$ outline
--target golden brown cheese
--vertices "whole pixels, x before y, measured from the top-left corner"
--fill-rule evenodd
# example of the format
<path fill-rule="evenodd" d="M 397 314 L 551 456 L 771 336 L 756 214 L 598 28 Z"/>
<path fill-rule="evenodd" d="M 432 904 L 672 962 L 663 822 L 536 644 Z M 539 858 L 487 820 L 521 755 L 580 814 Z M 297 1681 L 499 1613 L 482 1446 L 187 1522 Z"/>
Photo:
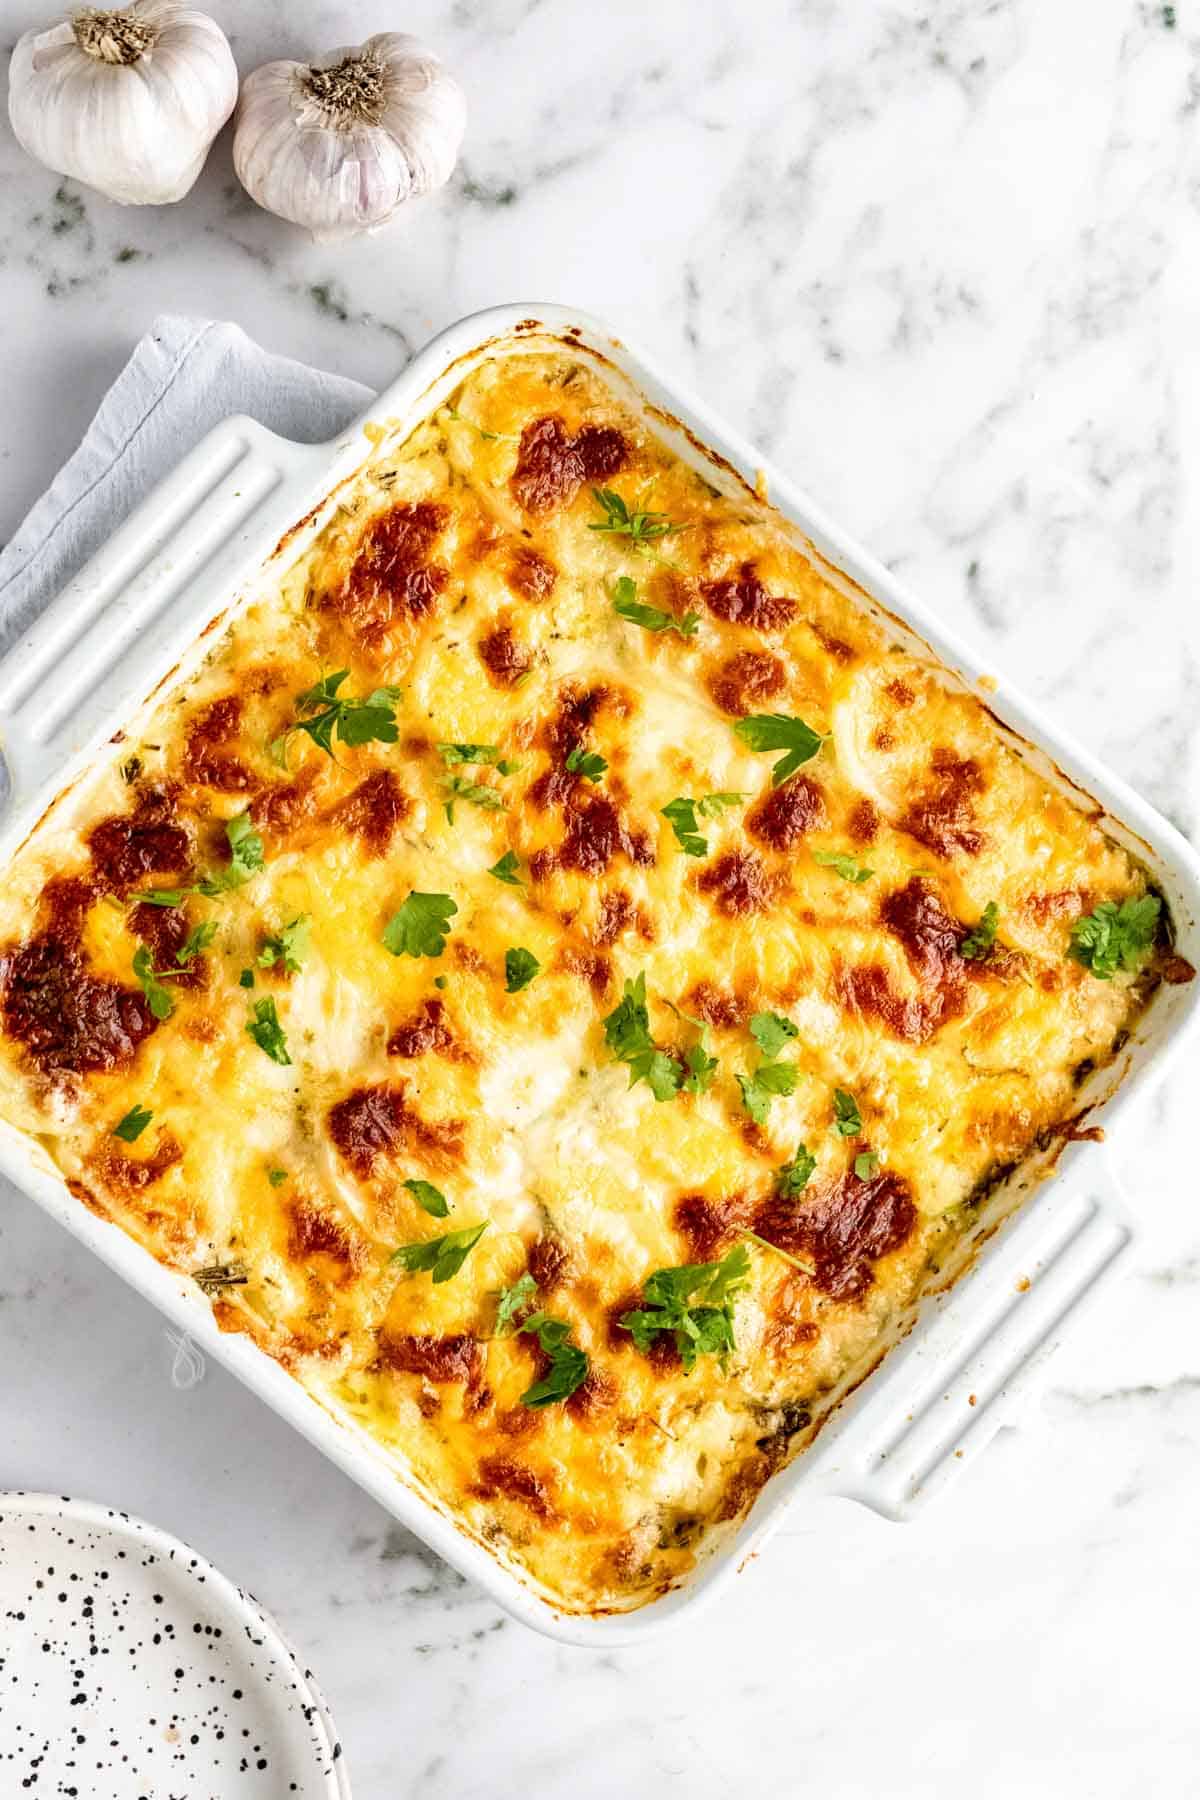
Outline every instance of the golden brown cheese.
<path fill-rule="evenodd" d="M 1072 923 L 1099 902 L 1142 894 L 1145 876 L 1089 817 L 1017 759 L 982 705 L 902 646 L 819 571 L 761 506 L 721 496 L 628 413 L 581 356 L 499 357 L 401 445 L 378 450 L 291 569 L 237 615 L 197 673 L 155 708 L 109 767 L 54 807 L 6 873 L 0 908 L 0 1113 L 38 1137 L 80 1196 L 210 1293 L 223 1328 L 247 1331 L 332 1410 L 357 1421 L 456 1517 L 570 1610 L 631 1607 L 669 1586 L 809 1437 L 827 1400 L 859 1370 L 971 1225 L 986 1186 L 1073 1120 L 1081 1072 L 1107 1061 L 1168 960 L 1102 982 L 1066 955 Z M 750 1249 L 750 1282 L 734 1303 L 736 1349 L 685 1371 L 668 1335 L 641 1352 L 622 1322 L 656 1269 L 723 1257 L 741 1243 Z M 603 1021 L 644 971 L 652 1035 L 678 1078 L 702 1023 L 718 1069 L 706 1091 L 659 1099 L 607 1050 Z M 531 1334 L 497 1334 L 497 1295 L 527 1273 L 590 1364 L 570 1399 L 535 1410 L 520 1399 L 549 1363 Z M 396 687 L 397 740 L 322 748 L 296 727 L 298 694 L 340 669 L 344 697 Z M 764 712 L 802 718 L 823 740 L 817 754 L 781 785 L 734 726 Z M 794 1066 L 796 1084 L 752 1120 L 739 1085 L 763 1060 L 748 1023 L 769 1010 L 795 1028 L 776 1058 Z M 410 891 L 454 900 L 440 956 L 392 955 L 382 934 Z M 452 1279 L 406 1272 L 389 1259 L 396 1246 L 488 1222 Z M 216 895 L 193 890 L 230 860 L 225 824 L 245 814 L 262 839 L 263 868 Z M 698 822 L 702 852 L 688 855 L 661 809 L 715 793 L 736 797 Z M 673 529 L 646 541 L 611 529 L 598 488 Z M 653 631 L 614 612 L 618 581 L 682 628 Z M 295 971 L 263 948 L 303 914 L 311 940 Z M 997 950 L 973 961 L 960 948 L 990 902 L 999 909 Z M 159 1019 L 132 970 L 141 947 L 173 1003 Z M 276 1061 L 247 1028 L 267 1001 L 291 1061 Z M 800 1193 L 778 1192 L 778 1173 L 805 1144 L 817 1167 Z M 408 1181 L 433 1183 L 450 1202 L 444 1223 L 423 1212 Z M 505 952 L 530 951 L 541 973 L 510 993 Z M 854 1096 L 862 1131 L 836 1130 L 835 1091 Z M 488 745 L 491 761 L 447 764 L 445 744 Z M 135 1105 L 153 1118 L 130 1143 L 113 1129 Z M 852 882 L 820 855 L 872 871 Z M 511 852 L 516 884 L 489 872 Z M 138 894 L 189 889 L 160 907 Z"/>

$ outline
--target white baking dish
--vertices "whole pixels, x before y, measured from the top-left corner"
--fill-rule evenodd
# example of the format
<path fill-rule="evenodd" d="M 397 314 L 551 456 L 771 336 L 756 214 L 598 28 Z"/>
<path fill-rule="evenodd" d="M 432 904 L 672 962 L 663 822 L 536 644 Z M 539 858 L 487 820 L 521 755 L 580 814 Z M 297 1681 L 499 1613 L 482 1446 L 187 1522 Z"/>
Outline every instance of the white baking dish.
<path fill-rule="evenodd" d="M 594 359 L 628 402 L 650 409 L 655 430 L 725 490 L 767 485 L 772 502 L 830 574 L 983 694 L 1022 753 L 1058 784 L 1082 789 L 1100 810 L 1107 830 L 1143 862 L 1169 902 L 1181 953 L 1200 964 L 1200 862 L 1179 835 L 1136 796 L 979 665 L 901 586 L 735 434 L 657 374 L 595 321 L 559 306 L 500 307 L 465 319 L 435 339 L 359 421 L 330 445 L 301 448 L 246 419 L 232 418 L 211 433 L 130 519 L 0 665 L 0 852 L 1 867 L 57 794 L 88 766 L 153 693 L 187 676 L 203 629 L 303 549 L 322 522 L 334 491 L 372 450 L 363 427 L 403 435 L 497 347 L 540 348 L 563 341 Z M 567 1616 L 456 1525 L 361 1432 L 330 1415 L 275 1363 L 242 1337 L 221 1334 L 199 1292 L 73 1198 L 37 1144 L 0 1125 L 0 1169 L 299 1429 L 395 1516 L 518 1618 L 553 1637 L 597 1646 L 644 1638 L 715 1592 L 762 1542 L 798 1490 L 853 1497 L 891 1518 L 904 1518 L 990 1438 L 1066 1326 L 1121 1265 L 1134 1237 L 1094 1144 L 1060 1143 L 991 1196 L 958 1265 L 966 1270 L 950 1291 L 926 1297 L 913 1327 L 866 1383 L 847 1394 L 813 1445 L 767 1485 L 740 1531 L 720 1543 L 685 1585 L 635 1614 Z M 1080 1093 L 1092 1121 L 1110 1127 L 1198 1022 L 1200 984 L 1161 988 L 1112 1068 L 1094 1074 Z M 993 1235 L 1027 1192 L 1019 1217 Z"/>

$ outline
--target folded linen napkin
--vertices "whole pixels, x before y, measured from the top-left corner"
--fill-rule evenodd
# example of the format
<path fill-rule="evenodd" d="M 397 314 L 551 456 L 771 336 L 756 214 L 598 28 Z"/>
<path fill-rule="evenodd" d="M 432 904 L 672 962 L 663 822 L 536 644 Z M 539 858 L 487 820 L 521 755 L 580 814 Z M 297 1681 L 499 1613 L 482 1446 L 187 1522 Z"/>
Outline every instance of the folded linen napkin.
<path fill-rule="evenodd" d="M 371 391 L 357 383 L 264 351 L 235 325 L 166 315 L 156 320 L 105 397 L 79 447 L 31 510 L 0 556 L 0 655 L 155 485 L 210 428 L 233 413 L 247 413 L 279 434 L 310 443 L 330 438 L 367 405 Z"/>

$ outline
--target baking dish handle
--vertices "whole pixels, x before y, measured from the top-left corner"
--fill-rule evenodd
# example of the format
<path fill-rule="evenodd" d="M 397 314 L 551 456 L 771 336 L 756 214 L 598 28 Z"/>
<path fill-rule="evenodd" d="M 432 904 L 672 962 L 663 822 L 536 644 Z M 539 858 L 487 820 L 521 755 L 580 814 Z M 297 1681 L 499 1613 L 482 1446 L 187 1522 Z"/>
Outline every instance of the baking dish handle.
<path fill-rule="evenodd" d="M 230 590 L 272 547 L 296 516 L 310 479 L 329 466 L 329 446 L 302 446 L 276 436 L 252 418 L 236 416 L 222 422 L 197 445 L 132 514 L 17 641 L 0 664 L 0 809 L 19 808 L 44 782 L 66 773 L 75 758 L 120 724 L 153 683 L 153 672 L 171 667 L 206 622 L 212 594 Z"/>
<path fill-rule="evenodd" d="M 848 1408 L 843 1422 L 814 1448 L 821 1467 L 819 1484 L 824 1491 L 857 1500 L 890 1519 L 908 1519 L 1028 1406 L 1068 1325 L 1090 1306 L 1124 1265 L 1135 1243 L 1135 1231 L 1107 1155 L 1089 1151 L 1075 1180 L 1060 1170 L 1059 1185 L 1039 1196 L 1036 1208 L 1011 1220 L 987 1254 L 948 1294 L 937 1298 L 916 1332 L 895 1350 Z"/>

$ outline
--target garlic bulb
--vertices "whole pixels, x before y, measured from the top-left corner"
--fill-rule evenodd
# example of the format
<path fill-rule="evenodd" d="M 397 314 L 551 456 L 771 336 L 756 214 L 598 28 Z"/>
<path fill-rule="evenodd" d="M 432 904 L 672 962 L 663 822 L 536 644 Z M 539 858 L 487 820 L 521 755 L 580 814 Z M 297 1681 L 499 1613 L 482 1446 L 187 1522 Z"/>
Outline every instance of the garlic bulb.
<path fill-rule="evenodd" d="M 376 35 L 357 48 L 342 47 L 311 65 L 279 60 L 256 69 L 243 83 L 234 137 L 234 162 L 239 179 L 255 201 L 269 211 L 309 229 L 318 239 L 338 239 L 387 224 L 404 202 L 441 186 L 452 173 L 466 125 L 466 102 L 460 87 L 431 52 L 410 35 L 388 32 Z"/>
<path fill-rule="evenodd" d="M 194 185 L 214 139 L 236 104 L 238 77 L 230 46 L 218 26 L 206 15 L 176 0 L 132 0 L 131 4 L 106 12 L 90 8 L 20 37 L 9 65 L 9 113 L 14 133 L 25 151 L 54 171 L 75 178 L 118 202 L 135 206 L 179 201 Z"/>

